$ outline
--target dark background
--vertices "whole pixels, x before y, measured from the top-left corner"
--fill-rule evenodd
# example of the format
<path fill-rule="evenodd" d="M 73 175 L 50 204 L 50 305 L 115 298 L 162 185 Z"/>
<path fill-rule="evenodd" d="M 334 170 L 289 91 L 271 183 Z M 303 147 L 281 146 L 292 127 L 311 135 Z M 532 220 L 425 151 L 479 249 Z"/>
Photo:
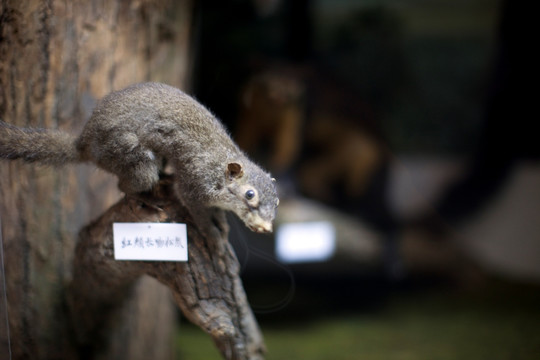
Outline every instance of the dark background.
<path fill-rule="evenodd" d="M 250 302 L 271 345 L 270 358 L 288 358 L 291 353 L 276 351 L 286 344 L 303 355 L 318 347 L 316 358 L 324 359 L 326 331 L 334 326 L 352 337 L 375 332 L 383 345 L 370 353 L 367 340 L 353 346 L 355 353 L 401 359 L 398 349 L 408 348 L 416 359 L 435 355 L 429 345 L 414 345 L 414 339 L 445 349 L 446 358 L 509 356 L 533 359 L 538 348 L 533 335 L 527 335 L 527 318 L 538 313 L 529 306 L 537 300 L 540 257 L 540 179 L 538 135 L 534 130 L 538 55 L 534 52 L 535 16 L 529 1 L 424 1 L 418 0 L 396 1 L 203 1 L 196 2 L 192 92 L 225 122 L 242 147 L 245 127 L 256 140 L 244 149 L 277 176 L 282 201 L 307 199 L 353 218 L 380 239 L 382 249 L 375 262 L 349 261 L 349 254 L 337 252 L 328 262 L 283 264 L 276 260 L 273 238 L 252 236 L 232 219 L 231 240 L 243 266 L 243 279 Z M 274 133 L 266 121 L 282 127 L 277 119 L 267 119 L 278 105 L 268 99 L 246 122 L 242 122 L 242 101 L 247 84 L 268 72 L 280 86 L 275 90 L 301 113 L 300 130 L 293 136 L 297 149 L 289 153 L 291 161 L 281 168 L 272 163 Z M 478 340 L 479 350 L 470 349 L 465 338 L 473 339 L 491 321 L 493 332 Z M 387 323 L 387 312 L 410 319 L 411 329 L 399 321 Z M 300 341 L 303 331 L 323 338 L 316 344 Z M 354 188 L 348 176 L 364 168 Z M 335 325 L 316 325 L 334 315 L 339 319 Z M 284 332 L 271 332 L 272 326 L 289 330 L 290 342 Z M 379 317 L 363 329 L 361 325 L 375 314 Z M 458 318 L 469 324 L 463 328 L 453 322 Z M 507 315 L 516 321 L 508 327 Z M 515 353 L 516 345 L 528 350 Z M 410 345 L 400 344 L 408 337 Z M 511 328 L 524 330 L 518 335 Z M 300 94 L 293 92 L 299 84 Z"/>

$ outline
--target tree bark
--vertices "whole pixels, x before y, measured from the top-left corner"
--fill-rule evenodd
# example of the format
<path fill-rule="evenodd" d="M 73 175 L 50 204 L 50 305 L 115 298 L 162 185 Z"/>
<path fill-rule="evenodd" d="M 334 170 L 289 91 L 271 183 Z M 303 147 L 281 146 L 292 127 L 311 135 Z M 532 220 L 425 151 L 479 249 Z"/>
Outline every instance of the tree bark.
<path fill-rule="evenodd" d="M 81 231 L 74 262 L 74 276 L 68 292 L 68 301 L 79 345 L 91 354 L 105 347 L 111 342 L 101 330 L 114 328 L 114 322 L 122 324 L 126 321 L 117 313 L 126 300 L 132 297 L 133 287 L 143 275 L 149 275 L 168 287 L 171 291 L 177 304 L 187 318 L 209 334 L 225 359 L 262 359 L 265 350 L 260 330 L 248 304 L 239 276 L 239 264 L 232 248 L 227 240 L 229 229 L 222 210 L 218 210 L 214 220 L 222 231 L 219 238 L 206 237 L 207 230 L 196 228 L 187 210 L 176 200 L 170 183 L 164 183 L 153 191 L 153 195 L 140 198 L 126 197 L 113 206 L 101 217 Z M 129 261 L 114 261 L 112 226 L 113 222 L 163 222 L 184 223 L 188 224 L 189 262 Z M 157 357 L 141 356 L 140 351 L 132 351 L 128 359 L 145 359 Z M 160 304 L 155 302 L 148 305 L 155 309 Z M 123 349 L 124 354 L 131 349 Z"/>
<path fill-rule="evenodd" d="M 107 94 L 133 83 L 145 81 L 162 81 L 178 87 L 185 87 L 189 56 L 189 33 L 191 25 L 191 0 L 169 1 L 151 0 L 131 1 L 113 0 L 109 1 L 85 0 L 66 1 L 52 0 L 5 0 L 0 2 L 0 119 L 14 125 L 54 128 L 77 134 L 89 117 L 97 100 Z M 0 311 L 7 310 L 10 327 L 0 328 L 0 350 L 11 348 L 13 359 L 76 359 L 83 358 L 72 331 L 66 296 L 66 286 L 75 274 L 72 270 L 77 233 L 86 224 L 105 210 L 120 197 L 114 178 L 88 165 L 53 169 L 2 160 L 0 164 L 0 217 L 3 235 L 7 307 L 0 300 Z M 111 358 L 136 358 L 129 356 L 114 356 L 114 348 L 131 349 L 132 353 L 149 354 L 146 358 L 163 359 L 171 358 L 171 352 L 160 354 L 150 348 L 166 343 L 170 350 L 174 317 L 168 289 L 154 281 L 145 278 L 130 285 L 129 299 L 119 311 L 128 312 L 126 328 L 109 334 Z M 138 330 L 144 324 L 155 324 L 160 321 L 157 332 L 151 329 L 146 333 Z"/>

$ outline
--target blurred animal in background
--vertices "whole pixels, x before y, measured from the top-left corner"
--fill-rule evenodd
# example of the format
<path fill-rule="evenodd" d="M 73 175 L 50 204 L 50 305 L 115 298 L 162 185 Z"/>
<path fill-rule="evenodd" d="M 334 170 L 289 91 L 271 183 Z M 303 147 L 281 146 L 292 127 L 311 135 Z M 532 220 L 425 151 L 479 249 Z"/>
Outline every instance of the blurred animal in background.
<path fill-rule="evenodd" d="M 312 80 L 310 87 L 312 91 L 310 104 L 309 121 L 305 129 L 305 146 L 303 150 L 303 161 L 298 166 L 298 181 L 300 186 L 307 195 L 339 206 L 343 196 L 349 199 L 357 199 L 370 190 L 370 186 L 374 176 L 381 168 L 387 158 L 383 140 L 375 122 L 373 112 L 369 104 L 365 102 L 353 91 L 330 77 L 318 72 L 317 77 Z"/>
<path fill-rule="evenodd" d="M 237 142 L 242 149 L 252 154 L 276 174 L 282 174 L 289 170 L 297 158 L 300 152 L 302 139 L 302 129 L 305 119 L 305 85 L 299 76 L 281 71 L 266 71 L 255 75 L 248 80 L 241 93 L 240 109 L 237 130 L 235 137 Z"/>
<path fill-rule="evenodd" d="M 390 276 L 399 276 L 400 266 L 395 239 L 398 224 L 391 211 L 387 200 L 388 188 L 389 153 L 377 124 L 373 109 L 357 93 L 329 77 L 324 76 L 321 71 L 298 72 L 267 69 L 248 79 L 241 96 L 240 116 L 235 137 L 240 147 L 278 176 L 280 184 L 286 184 L 286 188 L 280 188 L 282 197 L 293 196 L 301 194 L 356 217 L 381 233 L 388 240 L 383 261 Z"/>
<path fill-rule="evenodd" d="M 252 76 L 246 83 L 241 94 L 239 120 L 235 137 L 240 147 L 276 174 L 287 177 L 297 191 L 309 197 L 356 214 L 366 214 L 376 228 L 385 228 L 390 222 L 385 198 L 384 176 L 388 155 L 383 139 L 374 120 L 370 106 L 364 102 L 351 90 L 320 71 L 296 70 L 292 66 L 288 68 L 268 68 Z"/>
<path fill-rule="evenodd" d="M 335 117 L 330 114 L 315 115 L 313 123 L 309 129 L 307 142 L 316 151 L 299 166 L 298 181 L 305 193 L 310 196 L 326 201 L 331 201 L 334 195 L 332 190 L 341 185 L 345 194 L 350 197 L 357 197 L 362 195 L 366 190 L 374 173 L 380 167 L 383 155 L 379 143 L 368 133 L 359 129 L 345 120 Z"/>

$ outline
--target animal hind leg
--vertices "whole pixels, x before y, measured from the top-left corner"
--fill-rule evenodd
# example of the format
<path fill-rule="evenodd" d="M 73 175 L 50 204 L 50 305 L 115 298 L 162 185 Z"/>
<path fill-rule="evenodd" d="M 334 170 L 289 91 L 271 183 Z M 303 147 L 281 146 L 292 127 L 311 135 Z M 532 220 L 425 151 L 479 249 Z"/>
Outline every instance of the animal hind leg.
<path fill-rule="evenodd" d="M 159 181 L 159 172 L 161 159 L 156 157 L 154 153 L 140 144 L 136 135 L 129 133 L 121 137 L 117 138 L 107 138 L 106 136 L 100 144 L 94 144 L 93 154 L 97 165 L 101 168 L 116 175 L 119 180 L 118 185 L 121 191 L 130 194 L 147 191 L 151 190 L 154 185 Z"/>
<path fill-rule="evenodd" d="M 125 164 L 122 168 L 122 172 L 116 172 L 119 179 L 118 186 L 124 193 L 129 194 L 147 191 L 151 190 L 159 181 L 159 170 L 158 161 L 153 156 L 153 154 L 141 154 L 147 158 L 139 158 L 138 161 Z"/>

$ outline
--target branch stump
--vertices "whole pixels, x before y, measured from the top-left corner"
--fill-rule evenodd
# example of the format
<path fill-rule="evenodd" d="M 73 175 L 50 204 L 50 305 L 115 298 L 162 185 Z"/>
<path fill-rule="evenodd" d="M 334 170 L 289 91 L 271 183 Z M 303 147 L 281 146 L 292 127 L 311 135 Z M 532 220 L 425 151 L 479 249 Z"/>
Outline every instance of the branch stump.
<path fill-rule="evenodd" d="M 205 231 L 196 227 L 186 208 L 177 201 L 173 194 L 170 180 L 163 182 L 151 193 L 135 197 L 125 197 L 106 211 L 102 216 L 81 231 L 75 253 L 73 273 L 73 279 L 68 290 L 68 302 L 79 346 L 93 354 L 107 344 L 107 333 L 103 333 L 103 329 L 108 329 L 121 319 L 117 319 L 118 312 L 130 297 L 141 278 L 146 275 L 156 279 L 170 289 L 176 304 L 188 319 L 209 334 L 225 359 L 262 359 L 265 348 L 260 330 L 248 303 L 239 275 L 239 263 L 228 240 L 228 225 L 220 209 L 215 219 L 221 231 L 221 238 L 208 238 Z M 169 222 L 186 223 L 188 230 L 188 262 L 143 261 L 114 261 L 112 224 L 115 222 Z"/>

